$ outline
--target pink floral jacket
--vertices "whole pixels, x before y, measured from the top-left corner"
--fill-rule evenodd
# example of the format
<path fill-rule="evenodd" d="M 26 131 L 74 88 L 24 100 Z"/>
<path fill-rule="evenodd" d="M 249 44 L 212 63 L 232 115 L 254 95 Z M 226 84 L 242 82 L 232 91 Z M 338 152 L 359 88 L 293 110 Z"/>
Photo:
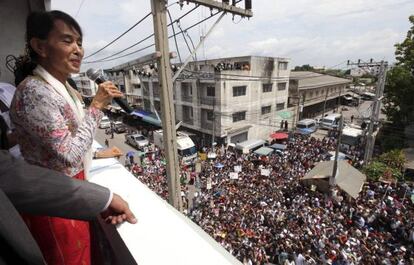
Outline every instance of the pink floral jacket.
<path fill-rule="evenodd" d="M 52 86 L 37 76 L 28 76 L 17 88 L 12 103 L 10 111 L 11 118 L 15 126 L 22 155 L 27 162 L 61 172 L 71 177 L 83 170 L 83 157 L 92 144 L 97 126 L 104 114 L 99 110 L 94 108 L 87 109 L 82 123 L 78 124 L 75 117 L 75 114 L 62 96 L 55 91 Z"/>

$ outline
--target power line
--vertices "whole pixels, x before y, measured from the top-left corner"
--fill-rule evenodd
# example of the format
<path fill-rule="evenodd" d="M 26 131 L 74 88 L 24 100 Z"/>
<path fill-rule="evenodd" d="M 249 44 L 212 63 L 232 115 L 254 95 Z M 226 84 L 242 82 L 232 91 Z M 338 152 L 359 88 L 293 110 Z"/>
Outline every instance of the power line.
<path fill-rule="evenodd" d="M 106 48 L 111 45 L 122 37 L 137 26 L 138 25 L 151 15 L 151 12 L 149 12 L 141 19 L 128 29 L 125 31 L 120 35 L 106 45 L 95 52 L 85 57 L 85 59 L 89 58 L 94 55 L 95 55 L 100 52 Z"/>
<path fill-rule="evenodd" d="M 133 51 L 127 54 L 122 55 L 114 58 L 110 58 L 112 57 L 123 52 L 128 49 L 132 47 L 137 45 L 145 40 L 149 39 L 151 37 L 155 35 L 153 34 L 150 35 L 143 40 L 139 42 L 134 44 L 127 48 L 117 53 L 98 60 L 86 62 L 83 63 L 87 64 L 92 63 L 103 62 L 112 61 L 121 58 L 137 53 L 151 47 L 155 45 L 154 43 L 151 44 L 145 47 L 138 50 Z M 186 30 L 188 30 L 202 23 L 220 13 L 222 11 L 219 11 L 200 21 L 185 29 Z M 177 35 L 182 33 L 183 32 L 179 32 L 175 34 L 172 35 L 167 38 L 170 39 Z"/>
<path fill-rule="evenodd" d="M 140 44 L 154 36 L 154 33 L 151 34 L 139 41 L 127 47 L 120 51 L 108 56 L 94 61 L 85 62 L 83 62 L 87 64 L 90 63 L 102 62 L 111 61 L 111 60 L 106 60 L 120 54 Z M 168 26 L 174 25 L 173 24 L 173 23 L 181 19 L 189 14 L 199 7 L 199 5 L 196 5 L 196 6 L 187 12 L 183 15 L 178 18 L 174 21 L 167 25 Z M 112 60 L 113 60 L 125 57 L 138 52 L 144 50 L 144 49 L 140 49 L 133 52 L 129 53 L 124 56 L 120 56 L 113 59 Z M 150 46 L 145 47 L 145 49 L 155 45 L 156 44 L 153 44 Z"/>
<path fill-rule="evenodd" d="M 182 61 L 178 45 L 175 31 L 175 28 L 173 24 L 173 20 L 169 10 L 167 8 L 167 13 L 169 17 L 171 25 L 172 25 L 172 29 L 174 36 L 174 40 L 176 48 L 180 63 L 182 63 Z"/>
<path fill-rule="evenodd" d="M 82 0 L 81 4 L 80 4 L 75 16 L 75 19 L 77 17 L 80 11 L 82 6 L 83 6 L 85 0 Z"/>

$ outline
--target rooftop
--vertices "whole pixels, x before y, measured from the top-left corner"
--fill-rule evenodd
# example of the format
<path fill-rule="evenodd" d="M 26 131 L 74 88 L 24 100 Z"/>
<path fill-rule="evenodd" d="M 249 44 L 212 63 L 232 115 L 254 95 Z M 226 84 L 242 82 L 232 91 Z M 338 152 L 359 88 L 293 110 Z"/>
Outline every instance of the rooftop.
<path fill-rule="evenodd" d="M 351 83 L 351 81 L 347 79 L 332 76 L 308 71 L 292 71 L 290 74 L 290 80 L 297 80 L 298 82 L 298 88 L 301 89 L 309 89 L 313 88 L 333 85 L 346 84 Z"/>

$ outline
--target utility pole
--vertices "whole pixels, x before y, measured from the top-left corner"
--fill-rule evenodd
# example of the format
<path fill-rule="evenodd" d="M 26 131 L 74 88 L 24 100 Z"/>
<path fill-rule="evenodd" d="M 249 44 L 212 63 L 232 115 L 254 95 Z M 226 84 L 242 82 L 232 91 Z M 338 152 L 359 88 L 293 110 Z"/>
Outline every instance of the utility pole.
<path fill-rule="evenodd" d="M 385 84 L 386 79 L 387 63 L 386 61 L 375 62 L 371 59 L 369 63 L 362 62 L 359 59 L 357 63 L 350 63 L 348 60 L 348 65 L 355 65 L 361 68 L 366 68 L 379 67 L 380 69 L 378 76 L 378 81 L 377 81 L 375 97 L 372 109 L 366 142 L 364 157 L 364 163 L 366 164 L 370 162 L 372 158 L 375 143 L 374 124 L 379 121 L 379 116 L 381 105 L 381 100 L 383 99 L 383 95 Z"/>
<path fill-rule="evenodd" d="M 342 136 L 343 124 L 343 119 L 342 110 L 341 112 L 341 116 L 339 126 L 338 128 L 339 132 L 335 154 L 335 157 L 333 166 L 333 170 L 329 183 L 332 190 L 336 185 L 336 175 L 338 167 L 338 158 L 340 145 Z"/>
<path fill-rule="evenodd" d="M 180 212 L 182 211 L 181 190 L 179 176 L 179 168 L 177 146 L 175 122 L 175 112 L 173 102 L 173 88 L 172 75 L 170 61 L 168 37 L 167 22 L 166 11 L 167 13 L 167 1 L 163 0 L 151 0 L 151 6 L 153 18 L 155 42 L 155 49 L 161 53 L 161 56 L 157 59 L 157 63 L 159 71 L 159 80 L 160 86 L 162 119 L 163 137 L 163 141 L 166 159 L 167 180 L 169 196 L 169 203 Z"/>
<path fill-rule="evenodd" d="M 326 111 L 326 104 L 328 96 L 328 92 L 329 90 L 330 89 L 326 88 L 326 92 L 324 104 L 322 116 L 322 120 L 324 116 Z"/>
<path fill-rule="evenodd" d="M 212 140 L 211 144 L 212 152 L 214 151 L 215 133 L 215 96 L 213 99 L 213 117 L 212 132 Z"/>

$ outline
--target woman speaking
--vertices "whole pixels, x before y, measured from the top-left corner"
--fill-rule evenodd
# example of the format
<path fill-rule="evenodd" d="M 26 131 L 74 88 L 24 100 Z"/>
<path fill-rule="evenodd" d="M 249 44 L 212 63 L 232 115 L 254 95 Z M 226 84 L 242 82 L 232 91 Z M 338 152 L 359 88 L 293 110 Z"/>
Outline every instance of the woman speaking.
<path fill-rule="evenodd" d="M 26 53 L 15 72 L 17 89 L 11 107 L 11 118 L 15 125 L 22 155 L 27 162 L 61 172 L 70 177 L 84 180 L 88 171 L 92 157 L 91 147 L 97 126 L 103 116 L 102 109 L 115 97 L 120 97 L 124 95 L 110 82 L 101 83 L 89 109 L 83 110 L 80 95 L 66 81 L 72 73 L 79 73 L 84 51 L 82 45 L 82 31 L 77 22 L 68 14 L 58 11 L 49 12 L 34 12 L 29 15 L 26 22 Z M 89 226 L 87 222 L 43 216 L 24 216 L 30 230 L 37 241 L 46 260 L 49 265 L 62 264 L 90 264 L 90 245 Z"/>

